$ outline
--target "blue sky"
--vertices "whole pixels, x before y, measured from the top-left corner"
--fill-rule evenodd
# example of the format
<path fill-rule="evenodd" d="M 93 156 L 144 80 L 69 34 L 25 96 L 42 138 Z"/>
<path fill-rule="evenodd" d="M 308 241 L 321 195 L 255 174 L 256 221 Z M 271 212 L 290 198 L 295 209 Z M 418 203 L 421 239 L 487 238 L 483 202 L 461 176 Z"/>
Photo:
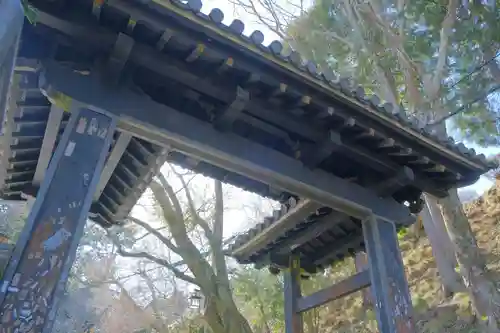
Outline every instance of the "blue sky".
<path fill-rule="evenodd" d="M 492 182 L 488 180 L 484 177 L 481 177 L 476 183 L 468 187 L 467 187 L 463 189 L 470 188 L 471 188 L 475 190 L 480 194 L 482 193 L 490 187 L 492 186 Z M 498 147 L 483 148 L 478 146 L 474 144 L 467 143 L 463 143 L 465 144 L 470 148 L 471 148 L 475 149 L 477 153 L 482 153 L 486 156 L 487 156 L 500 153 L 500 148 Z"/>

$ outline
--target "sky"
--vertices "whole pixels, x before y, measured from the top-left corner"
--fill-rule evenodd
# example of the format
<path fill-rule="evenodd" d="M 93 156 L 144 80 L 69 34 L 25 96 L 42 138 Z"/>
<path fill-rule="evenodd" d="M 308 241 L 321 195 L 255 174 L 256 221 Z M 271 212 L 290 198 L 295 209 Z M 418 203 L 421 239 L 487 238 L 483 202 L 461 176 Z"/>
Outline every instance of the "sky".
<path fill-rule="evenodd" d="M 477 194 L 481 194 L 486 190 L 492 186 L 492 182 L 485 178 L 486 177 L 481 177 L 476 183 L 471 185 L 467 187 L 461 188 L 464 189 L 469 189 L 469 188 L 473 189 L 479 193 Z M 474 144 L 467 143 L 463 142 L 467 147 L 475 149 L 477 153 L 481 153 L 487 156 L 500 153 L 500 148 L 498 147 L 492 147 L 486 148 L 480 147 Z"/>
<path fill-rule="evenodd" d="M 235 19 L 239 19 L 244 22 L 245 26 L 244 34 L 248 36 L 255 30 L 259 30 L 263 33 L 265 38 L 263 44 L 267 45 L 273 41 L 279 39 L 277 35 L 271 31 L 265 26 L 256 20 L 256 18 L 246 13 L 242 9 L 237 9 L 231 0 L 225 0 L 221 1 L 213 0 L 204 0 L 203 3 L 202 12 L 207 14 L 214 8 L 219 8 L 224 14 L 224 19 L 223 23 L 228 25 Z M 293 13 L 297 10 L 288 6 L 286 7 Z M 259 1 L 255 1 L 256 4 Z"/>

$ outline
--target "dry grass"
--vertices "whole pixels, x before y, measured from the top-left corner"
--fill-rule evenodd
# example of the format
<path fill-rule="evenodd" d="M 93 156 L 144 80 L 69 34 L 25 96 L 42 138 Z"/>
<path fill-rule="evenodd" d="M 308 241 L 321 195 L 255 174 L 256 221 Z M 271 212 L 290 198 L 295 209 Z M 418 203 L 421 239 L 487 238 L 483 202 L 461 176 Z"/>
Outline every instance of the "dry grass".
<path fill-rule="evenodd" d="M 477 326 L 470 309 L 469 299 L 466 294 L 457 294 L 451 299 L 445 299 L 441 286 L 431 248 L 426 237 L 422 236 L 418 239 L 408 234 L 399 241 L 402 251 L 416 315 L 418 331 L 424 333 L 466 333 L 481 332 Z M 496 280 L 500 282 L 500 185 L 493 187 L 480 198 L 464 207 L 467 214 L 481 250 L 485 255 L 490 269 L 499 276 Z M 373 333 L 377 332 L 374 314 L 371 310 L 366 311 L 362 305 L 361 293 L 356 293 L 355 295 L 333 302 L 324 309 L 324 325 L 325 331 L 343 333 Z M 347 261 L 344 267 L 336 267 L 335 280 L 354 272 L 353 262 Z"/>

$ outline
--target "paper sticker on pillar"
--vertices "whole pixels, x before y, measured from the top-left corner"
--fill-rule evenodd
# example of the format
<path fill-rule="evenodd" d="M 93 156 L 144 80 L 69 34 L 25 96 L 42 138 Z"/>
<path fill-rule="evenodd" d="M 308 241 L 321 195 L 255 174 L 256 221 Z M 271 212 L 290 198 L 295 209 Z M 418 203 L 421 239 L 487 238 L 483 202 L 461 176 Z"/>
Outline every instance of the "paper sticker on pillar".
<path fill-rule="evenodd" d="M 91 118 L 90 123 L 87 119 L 87 118 L 82 116 L 79 120 L 76 128 L 76 132 L 80 134 L 86 134 L 90 136 L 94 136 L 94 135 L 102 139 L 106 137 L 108 129 L 107 126 L 103 127 L 99 127 L 99 123 L 97 118 Z"/>
<path fill-rule="evenodd" d="M 52 236 L 45 241 L 43 243 L 43 247 L 45 251 L 53 251 L 63 244 L 63 242 L 69 239 L 72 234 L 67 230 L 63 228 L 59 230 Z"/>
<path fill-rule="evenodd" d="M 66 147 L 64 155 L 68 157 L 70 157 L 73 153 L 75 149 L 76 145 L 77 144 L 73 141 L 69 141 L 67 147 Z"/>
<path fill-rule="evenodd" d="M 85 117 L 81 117 L 78 122 L 78 124 L 76 128 L 76 132 L 80 134 L 83 134 L 85 131 L 87 124 L 87 119 Z"/>
<path fill-rule="evenodd" d="M 20 273 L 16 273 L 13 278 L 10 285 L 14 287 L 17 287 L 19 283 L 21 276 L 21 274 Z"/>

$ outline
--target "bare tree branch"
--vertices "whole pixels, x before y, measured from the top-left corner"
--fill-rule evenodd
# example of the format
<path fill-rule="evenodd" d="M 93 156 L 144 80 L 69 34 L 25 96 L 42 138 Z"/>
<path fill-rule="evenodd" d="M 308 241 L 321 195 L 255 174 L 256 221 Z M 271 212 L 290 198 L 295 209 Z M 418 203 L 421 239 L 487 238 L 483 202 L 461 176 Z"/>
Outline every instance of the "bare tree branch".
<path fill-rule="evenodd" d="M 169 197 L 165 196 L 165 201 L 161 203 L 162 209 L 166 209 L 168 214 L 175 218 L 178 221 L 184 221 L 183 211 L 180 203 L 175 192 L 164 176 L 161 173 L 157 176 L 159 180 L 164 192 L 166 191 Z M 153 180 L 153 187 L 155 182 Z M 156 193 L 155 196 L 156 198 Z"/>
<path fill-rule="evenodd" d="M 217 276 L 229 285 L 229 281 L 228 277 L 227 266 L 224 253 L 222 248 L 223 246 L 223 225 L 224 221 L 223 217 L 224 213 L 224 205 L 222 183 L 219 181 L 215 181 L 215 192 L 214 225 L 213 240 L 211 240 L 211 245 L 213 253 L 215 270 Z"/>
<path fill-rule="evenodd" d="M 420 105 L 421 97 L 417 82 L 421 82 L 418 69 L 406 52 L 403 45 L 403 37 L 396 34 L 380 15 L 381 10 L 379 4 L 375 1 L 370 1 L 367 5 L 363 7 L 362 13 L 366 14 L 365 16 L 368 22 L 370 22 L 375 26 L 373 28 L 378 26 L 380 30 L 384 35 L 386 40 L 391 47 L 389 49 L 399 61 L 405 80 L 405 84 L 408 90 L 412 108 Z M 351 7 L 350 3 L 346 3 L 346 7 Z"/>
<path fill-rule="evenodd" d="M 172 251 L 176 253 L 177 254 L 179 254 L 179 251 L 177 247 L 166 237 L 157 230 L 147 223 L 139 219 L 129 216 L 127 219 L 132 222 L 140 226 L 145 229 L 151 234 L 153 235 Z"/>
<path fill-rule="evenodd" d="M 194 278 L 189 276 L 182 272 L 177 268 L 172 265 L 166 260 L 152 255 L 146 252 L 140 251 L 142 252 L 129 252 L 120 247 L 119 246 L 118 252 L 122 257 L 137 258 L 144 258 L 163 266 L 170 270 L 176 277 L 189 283 L 199 286 L 198 282 Z"/>
<path fill-rule="evenodd" d="M 128 298 L 130 302 L 128 303 L 132 304 L 137 311 L 146 317 L 146 322 L 150 322 L 149 317 L 144 311 L 145 310 L 140 307 L 139 307 L 128 291 L 122 283 L 118 281 L 116 281 L 116 285 L 121 289 L 121 293 L 127 298 Z M 150 323 L 150 326 L 159 332 L 163 332 L 161 327 L 157 327 L 155 323 L 153 322 L 154 323 Z"/>
<path fill-rule="evenodd" d="M 270 6 L 268 2 L 266 5 L 265 0 L 255 2 L 254 0 L 229 0 L 232 4 L 244 10 L 248 14 L 254 16 L 257 20 L 259 22 L 265 26 L 271 31 L 278 35 L 282 40 L 286 40 L 287 36 L 284 27 L 285 26 L 281 21 L 280 17 L 284 17 L 286 15 L 279 15 L 284 13 L 277 13 L 277 6 Z M 265 12 L 271 16 L 271 18 L 267 17 L 261 13 L 262 11 L 258 9 L 259 6 L 263 8 Z"/>
<path fill-rule="evenodd" d="M 160 312 L 160 311 L 158 307 L 158 293 L 159 291 L 152 280 L 151 279 L 144 271 L 145 270 L 140 270 L 140 275 L 146 283 L 151 292 L 152 298 L 152 300 L 151 305 L 156 317 L 161 319 Z M 162 319 L 159 325 L 161 327 L 162 331 L 167 332 L 168 328 L 166 324 Z"/>
<path fill-rule="evenodd" d="M 484 58 L 484 62 L 487 63 L 487 66 L 495 82 L 500 83 L 500 67 L 496 61 L 490 61 L 490 59 L 496 59 L 497 57 L 496 49 L 492 47 L 484 47 L 483 50 Z"/>
<path fill-rule="evenodd" d="M 186 227 L 183 218 L 182 220 L 176 219 L 169 219 L 167 214 L 166 221 L 170 227 L 170 231 L 179 251 L 179 255 L 183 257 L 184 261 L 196 278 L 200 280 L 200 284 L 204 282 L 200 279 L 208 280 L 212 271 L 212 268 L 196 247 L 188 236 Z M 160 184 L 155 181 L 153 181 L 150 186 L 156 199 L 161 207 L 167 207 L 171 204 L 167 193 L 173 193 L 172 189 L 166 182 L 167 188 L 165 188 Z M 180 205 L 177 198 L 172 198 L 174 205 Z"/>
<path fill-rule="evenodd" d="M 184 175 L 179 174 L 175 169 L 171 167 L 172 172 L 175 174 L 181 183 L 186 196 L 188 207 L 189 212 L 191 215 L 195 224 L 201 227 L 205 234 L 207 238 L 211 238 L 213 234 L 207 221 L 204 220 L 199 214 L 197 209 L 196 209 L 194 201 L 192 197 L 191 192 L 183 176 Z"/>
<path fill-rule="evenodd" d="M 217 242 L 218 242 L 219 247 L 222 246 L 223 232 L 223 225 L 224 221 L 223 220 L 224 208 L 223 191 L 221 182 L 217 180 L 214 181 L 215 193 L 215 201 L 213 229 L 213 233 Z"/>
<path fill-rule="evenodd" d="M 399 14 L 403 13 L 404 10 L 406 5 L 406 0 L 398 0 L 397 3 L 397 7 L 399 18 L 400 16 L 399 29 L 399 34 L 400 36 L 404 34 L 405 22 L 406 20 L 404 15 L 399 15 Z"/>
<path fill-rule="evenodd" d="M 459 4 L 458 0 L 449 0 L 447 7 L 446 15 L 442 23 L 440 34 L 440 42 L 438 54 L 438 59 L 436 67 L 434 72 L 433 79 L 432 83 L 429 90 L 430 92 L 427 97 L 427 101 L 432 101 L 438 96 L 440 92 L 441 82 L 445 73 L 446 62 L 448 55 L 448 50 L 450 42 L 449 40 L 452 33 L 452 30 L 456 20 L 456 12 Z"/>
<path fill-rule="evenodd" d="M 134 241 L 137 242 L 147 237 L 152 234 L 150 232 L 146 232 L 145 234 L 135 239 Z M 168 228 L 165 226 L 162 227 L 154 229 L 157 231 L 159 231 L 164 230 Z"/>

